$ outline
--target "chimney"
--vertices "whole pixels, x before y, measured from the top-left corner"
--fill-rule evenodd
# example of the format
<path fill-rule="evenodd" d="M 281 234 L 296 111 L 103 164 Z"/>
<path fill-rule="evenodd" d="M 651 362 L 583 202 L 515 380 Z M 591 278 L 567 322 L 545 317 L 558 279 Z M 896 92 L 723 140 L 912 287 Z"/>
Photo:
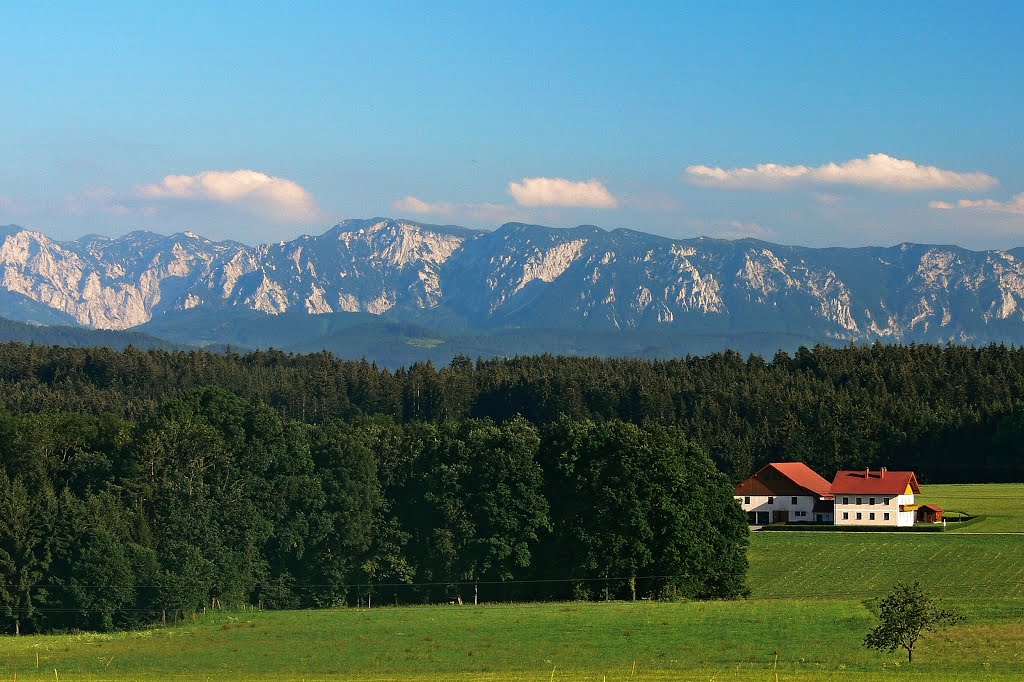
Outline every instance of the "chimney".
<path fill-rule="evenodd" d="M 865 479 L 868 479 L 870 476 L 870 468 L 868 467 L 866 467 L 865 472 Z"/>
<path fill-rule="evenodd" d="M 880 478 L 884 479 L 885 473 L 886 473 L 887 469 L 886 467 L 881 467 L 880 472 Z"/>

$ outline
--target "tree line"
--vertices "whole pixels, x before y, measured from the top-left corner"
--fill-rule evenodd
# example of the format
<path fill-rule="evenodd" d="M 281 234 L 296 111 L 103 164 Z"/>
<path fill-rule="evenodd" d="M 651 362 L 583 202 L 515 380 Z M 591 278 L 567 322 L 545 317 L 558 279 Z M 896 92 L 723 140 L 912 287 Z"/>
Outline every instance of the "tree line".
<path fill-rule="evenodd" d="M 13 414 L 61 412 L 143 421 L 164 402 L 205 386 L 218 386 L 249 401 L 268 405 L 283 419 L 309 424 L 386 415 L 400 424 L 486 418 L 501 424 L 517 416 L 540 427 L 566 416 L 579 421 L 617 420 L 675 428 L 708 452 L 719 468 L 736 482 L 769 461 L 802 460 L 829 478 L 840 468 L 884 467 L 915 470 L 923 482 L 1024 481 L 1024 349 L 995 345 L 979 347 L 879 344 L 838 349 L 824 346 L 777 354 L 771 359 L 728 352 L 660 361 L 554 356 L 547 355 L 475 361 L 460 356 L 442 368 L 425 362 L 391 372 L 364 361 L 341 360 L 326 352 L 304 355 L 267 351 L 246 354 L 65 348 L 0 343 L 0 405 Z"/>
<path fill-rule="evenodd" d="M 521 417 L 399 421 L 390 416 L 331 417 L 311 424 L 282 416 L 279 410 L 211 386 L 163 400 L 138 420 L 109 412 L 53 410 L 0 415 L 0 623 L 9 633 L 126 628 L 220 607 L 309 608 L 371 603 L 501 600 L 735 597 L 745 592 L 747 528 L 727 477 L 678 428 L 560 417 L 540 427 Z"/>

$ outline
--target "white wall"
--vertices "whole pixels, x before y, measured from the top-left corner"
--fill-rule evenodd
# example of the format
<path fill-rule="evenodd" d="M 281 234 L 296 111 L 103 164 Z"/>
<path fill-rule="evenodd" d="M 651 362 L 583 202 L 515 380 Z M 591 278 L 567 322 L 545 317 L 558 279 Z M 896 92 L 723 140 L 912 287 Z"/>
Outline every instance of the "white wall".
<path fill-rule="evenodd" d="M 813 509 L 817 497 L 806 496 L 796 496 L 796 503 L 793 502 L 793 496 L 774 496 L 771 503 L 768 496 L 749 496 L 750 503 L 745 502 L 744 496 L 734 496 L 745 512 L 756 511 L 771 513 L 770 517 L 774 522 L 774 511 L 789 511 L 789 522 L 814 521 Z M 797 516 L 796 512 L 803 512 L 803 516 Z"/>
<path fill-rule="evenodd" d="M 915 512 L 899 512 L 900 505 L 913 504 L 914 495 L 904 495 L 888 496 L 888 504 L 885 503 L 887 496 L 844 493 L 835 493 L 835 525 L 844 525 L 913 526 L 915 518 Z M 885 519 L 885 513 L 889 513 L 889 520 Z M 857 513 L 861 514 L 861 518 L 857 519 Z M 849 517 L 844 519 L 844 512 Z M 862 503 L 857 504 L 858 497 Z M 872 521 L 871 514 L 876 515 Z M 873 498 L 875 504 L 870 504 Z"/>

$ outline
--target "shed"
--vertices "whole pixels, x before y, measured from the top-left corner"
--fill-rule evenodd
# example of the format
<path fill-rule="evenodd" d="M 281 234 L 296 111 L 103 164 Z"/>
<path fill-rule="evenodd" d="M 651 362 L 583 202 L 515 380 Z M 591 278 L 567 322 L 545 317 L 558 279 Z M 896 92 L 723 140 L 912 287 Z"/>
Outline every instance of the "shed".
<path fill-rule="evenodd" d="M 942 507 L 932 504 L 923 504 L 918 507 L 917 514 L 917 521 L 921 523 L 939 523 L 943 521 L 944 510 Z"/>

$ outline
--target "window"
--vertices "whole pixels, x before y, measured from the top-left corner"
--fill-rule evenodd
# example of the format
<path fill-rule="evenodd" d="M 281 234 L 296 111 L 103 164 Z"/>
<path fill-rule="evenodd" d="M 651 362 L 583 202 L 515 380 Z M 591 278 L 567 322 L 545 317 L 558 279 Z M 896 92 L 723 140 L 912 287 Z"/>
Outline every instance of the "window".
<path fill-rule="evenodd" d="M 869 505 L 875 505 L 875 499 L 876 498 L 873 497 L 869 498 Z"/>
<path fill-rule="evenodd" d="M 750 498 L 749 496 L 745 496 L 744 499 L 744 504 L 750 504 Z"/>
<path fill-rule="evenodd" d="M 857 514 L 856 512 L 856 520 L 861 520 L 862 518 L 862 513 L 858 512 Z"/>
<path fill-rule="evenodd" d="M 767 503 L 771 505 L 774 501 L 774 497 L 773 496 L 769 496 L 767 499 Z"/>
<path fill-rule="evenodd" d="M 890 514 L 888 513 L 884 513 L 883 515 L 883 519 L 887 521 L 890 520 Z"/>
<path fill-rule="evenodd" d="M 791 498 L 791 503 L 794 505 L 798 504 L 798 498 L 794 496 L 794 497 Z"/>
<path fill-rule="evenodd" d="M 849 499 L 848 497 L 844 497 L 843 499 L 843 503 L 844 505 L 848 505 L 849 503 Z"/>
<path fill-rule="evenodd" d="M 888 505 L 890 501 L 890 498 L 886 497 L 884 498 L 883 499 L 883 505 Z"/>
<path fill-rule="evenodd" d="M 875 513 L 870 513 L 869 516 L 869 520 L 875 520 Z"/>
<path fill-rule="evenodd" d="M 862 503 L 862 498 L 858 497 L 856 499 L 856 503 L 857 505 L 861 505 Z"/>
<path fill-rule="evenodd" d="M 843 520 L 848 520 L 849 518 L 849 513 L 847 512 L 843 512 L 842 516 Z"/>

